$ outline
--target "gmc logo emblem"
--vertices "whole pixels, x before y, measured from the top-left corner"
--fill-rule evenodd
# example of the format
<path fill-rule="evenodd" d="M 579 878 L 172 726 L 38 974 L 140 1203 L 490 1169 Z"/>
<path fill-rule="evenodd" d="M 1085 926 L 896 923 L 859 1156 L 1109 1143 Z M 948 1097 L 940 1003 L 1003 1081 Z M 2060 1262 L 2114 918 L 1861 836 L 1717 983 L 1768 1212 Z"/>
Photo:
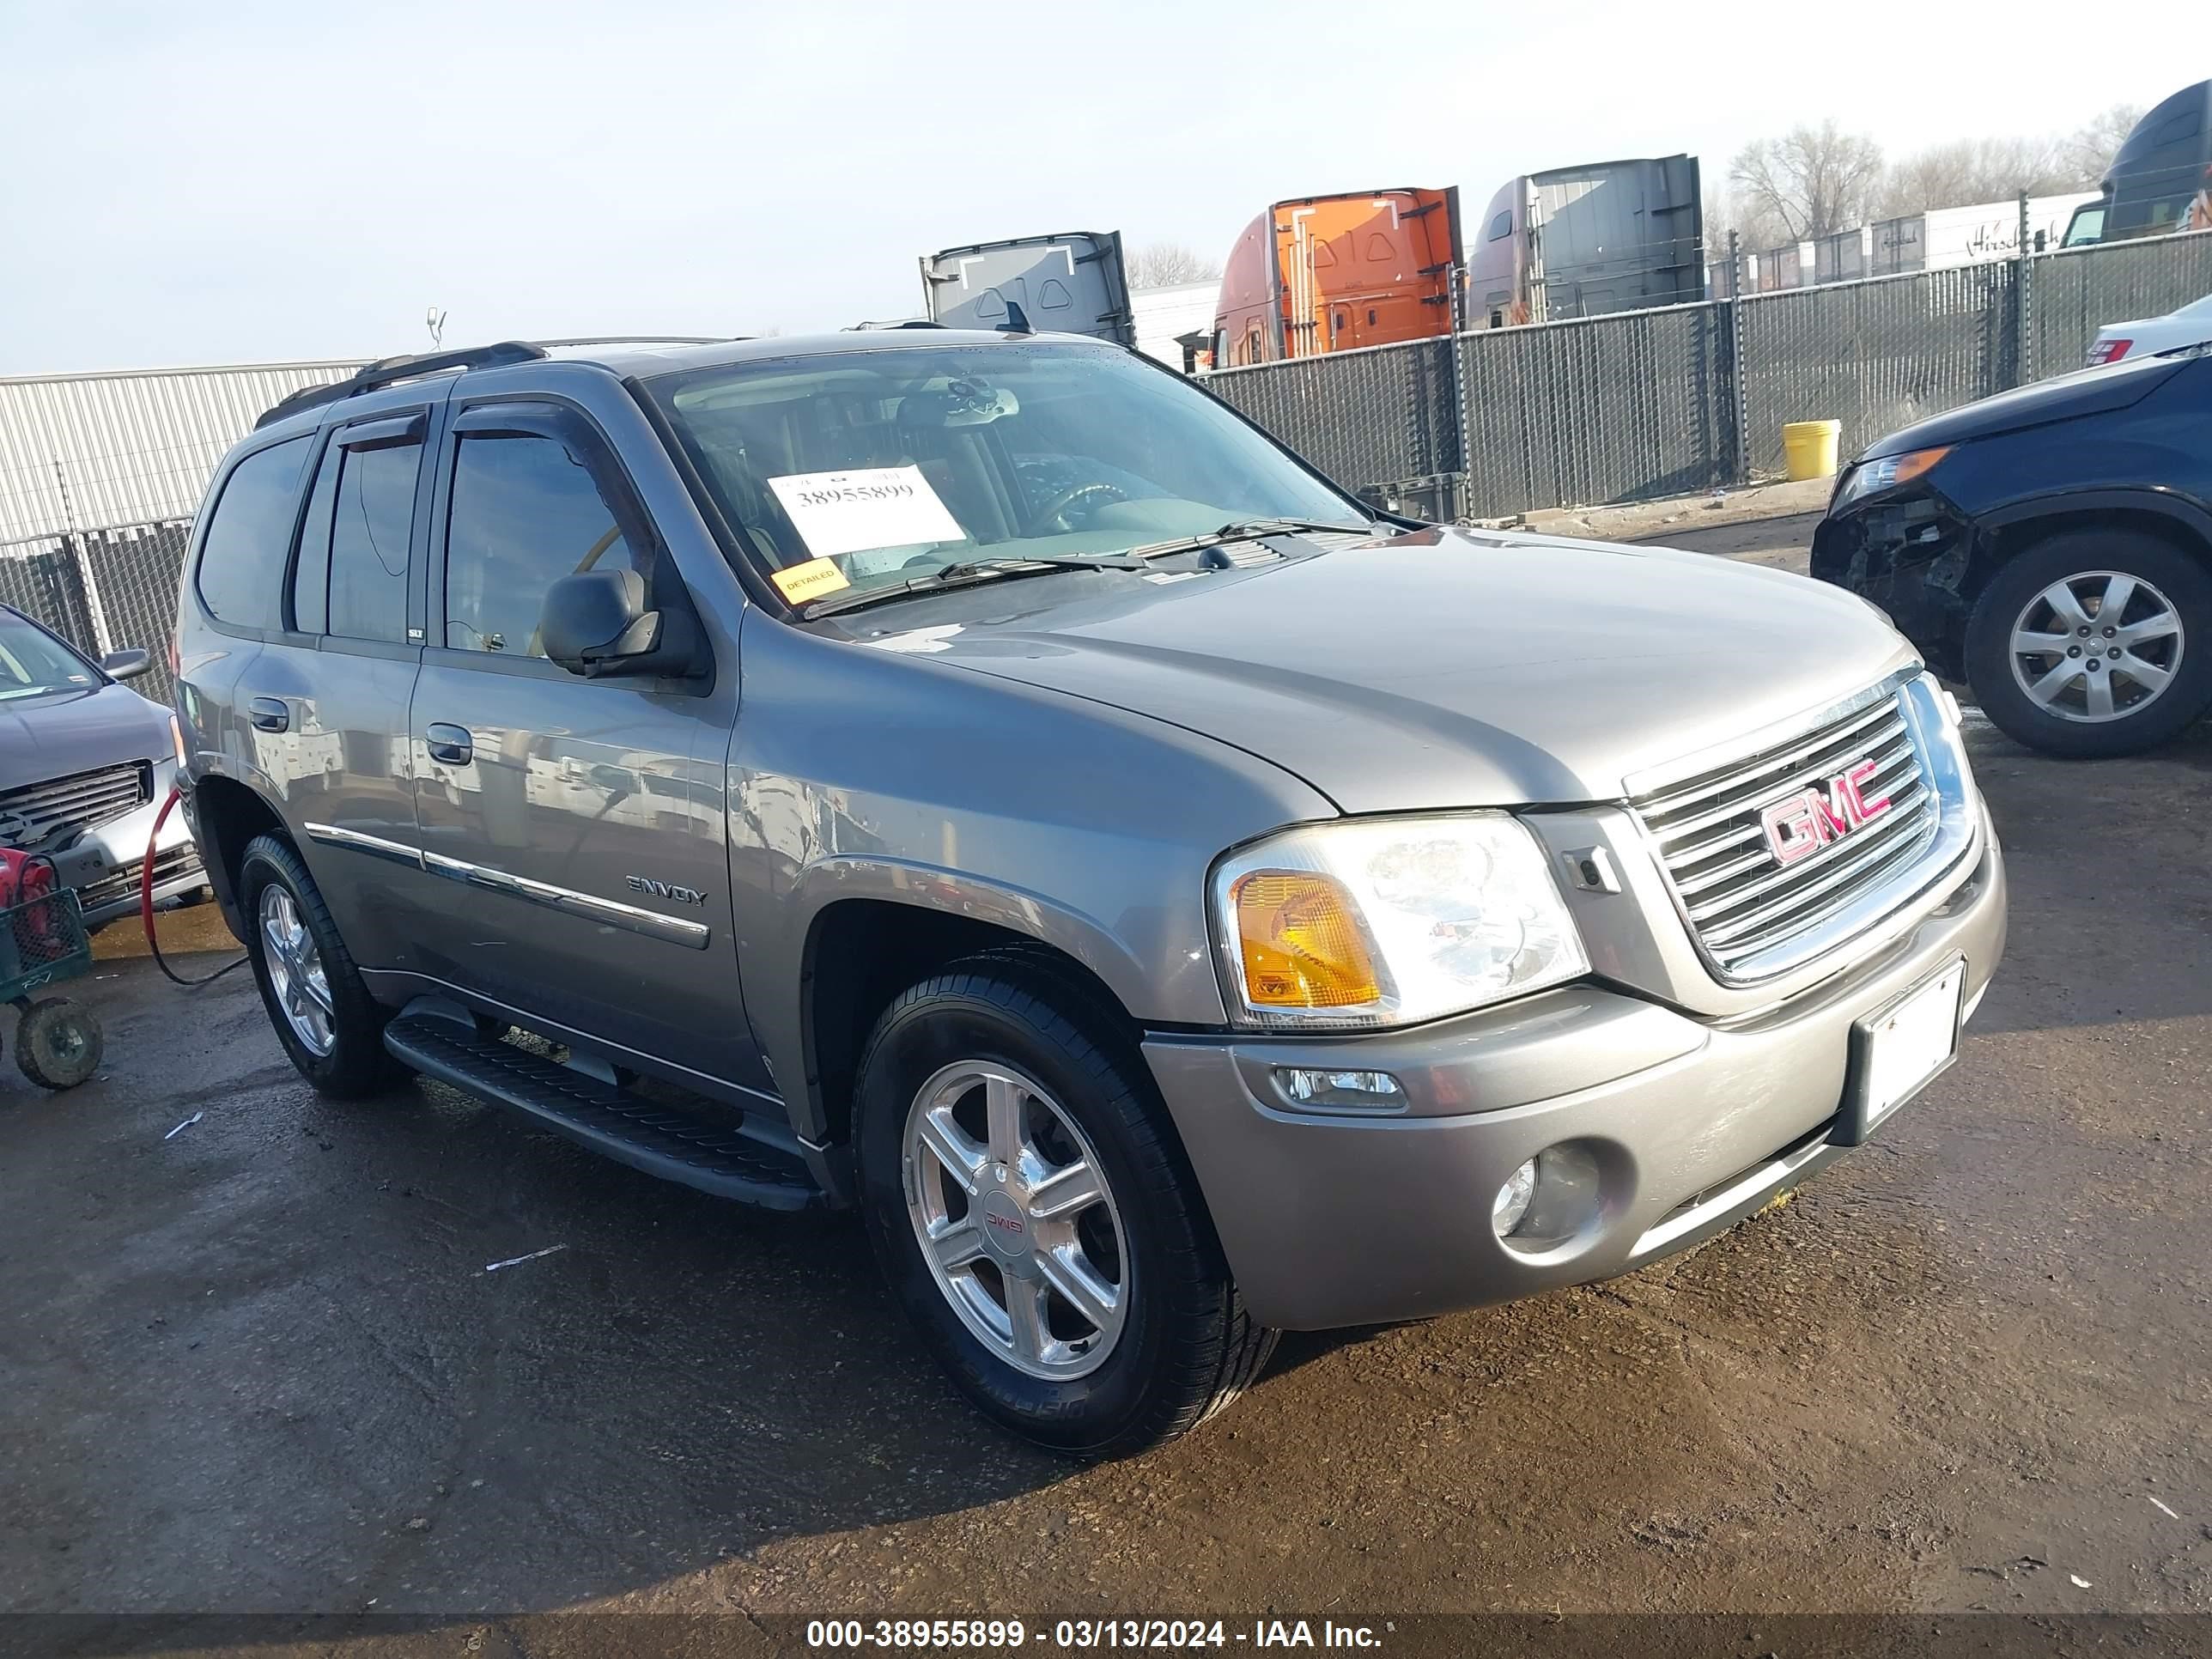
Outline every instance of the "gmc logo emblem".
<path fill-rule="evenodd" d="M 1025 1232 L 1024 1224 L 1020 1218 L 987 1212 L 984 1218 L 988 1225 L 1007 1233 L 1018 1236 Z"/>
<path fill-rule="evenodd" d="M 1868 798 L 1863 787 L 1878 768 L 1871 758 L 1862 760 L 1822 785 L 1813 785 L 1764 807 L 1760 820 L 1770 850 L 1778 865 L 1787 866 L 1853 832 L 1891 810 L 1892 802 L 1887 795 Z"/>

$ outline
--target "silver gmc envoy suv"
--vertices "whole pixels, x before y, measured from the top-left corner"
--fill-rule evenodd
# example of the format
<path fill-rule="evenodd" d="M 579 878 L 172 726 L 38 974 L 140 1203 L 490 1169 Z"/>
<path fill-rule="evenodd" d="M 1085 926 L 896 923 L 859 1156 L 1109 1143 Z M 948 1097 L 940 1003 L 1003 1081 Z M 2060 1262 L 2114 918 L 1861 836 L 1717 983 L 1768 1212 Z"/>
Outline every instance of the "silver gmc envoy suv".
<path fill-rule="evenodd" d="M 856 1206 L 896 1295 L 959 1387 L 999 1423 L 1069 1453 L 1117 1455 L 1187 1430 L 1254 1378 L 1279 1331 L 1418 1318 L 1620 1273 L 1712 1235 L 1858 1143 L 1948 1063 L 2002 949 L 2005 878 L 1948 696 L 1874 609 L 1808 579 L 1677 552 L 1423 526 L 1375 514 L 1197 386 L 1126 351 L 1075 337 L 910 329 L 800 340 L 514 343 L 385 362 L 273 408 L 220 468 L 198 520 L 180 599 L 179 689 L 190 813 L 227 918 L 249 948 L 278 1040 L 325 1094 L 372 1095 L 410 1071 L 504 1104 L 643 1172 L 773 1209 Z"/>

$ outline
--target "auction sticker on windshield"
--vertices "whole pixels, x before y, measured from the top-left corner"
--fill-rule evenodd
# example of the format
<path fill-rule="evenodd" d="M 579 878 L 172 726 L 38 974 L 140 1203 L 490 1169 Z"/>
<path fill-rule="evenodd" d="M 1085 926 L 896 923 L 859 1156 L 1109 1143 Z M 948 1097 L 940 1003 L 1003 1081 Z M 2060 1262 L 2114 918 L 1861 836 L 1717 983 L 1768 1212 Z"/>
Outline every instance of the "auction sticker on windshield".
<path fill-rule="evenodd" d="M 772 579 L 787 600 L 797 604 L 849 587 L 852 584 L 842 570 L 829 559 L 817 557 L 799 565 L 772 572 Z"/>
<path fill-rule="evenodd" d="M 878 549 L 947 541 L 963 542 L 969 538 L 916 465 L 773 477 L 768 482 L 811 554 L 824 558 Z"/>

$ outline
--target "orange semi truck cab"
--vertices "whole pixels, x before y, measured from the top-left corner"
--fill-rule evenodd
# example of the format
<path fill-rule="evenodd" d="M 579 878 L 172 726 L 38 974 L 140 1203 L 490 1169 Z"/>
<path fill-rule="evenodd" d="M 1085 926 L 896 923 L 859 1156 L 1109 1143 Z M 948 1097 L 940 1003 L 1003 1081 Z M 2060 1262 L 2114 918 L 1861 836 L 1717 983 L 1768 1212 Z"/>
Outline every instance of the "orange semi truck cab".
<path fill-rule="evenodd" d="M 1239 366 L 1449 334 L 1453 331 L 1452 279 L 1461 260 L 1457 191 L 1402 187 L 1278 202 L 1255 218 L 1237 240 L 1224 267 L 1215 322 L 1214 366 Z"/>

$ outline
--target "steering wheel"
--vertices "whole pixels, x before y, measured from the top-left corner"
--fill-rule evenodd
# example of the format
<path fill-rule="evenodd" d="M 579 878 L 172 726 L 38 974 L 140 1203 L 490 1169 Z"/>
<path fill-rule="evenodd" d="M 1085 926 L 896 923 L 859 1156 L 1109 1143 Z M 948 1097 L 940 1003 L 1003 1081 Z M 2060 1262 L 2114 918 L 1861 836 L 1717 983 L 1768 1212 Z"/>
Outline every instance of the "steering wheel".
<path fill-rule="evenodd" d="M 1072 531 L 1078 527 L 1066 520 L 1067 511 L 1080 502 L 1094 501 L 1100 506 L 1131 499 L 1125 490 L 1107 480 L 1093 480 L 1073 485 L 1058 492 L 1031 515 L 1030 528 L 1038 529 L 1057 523 L 1064 530 Z"/>

